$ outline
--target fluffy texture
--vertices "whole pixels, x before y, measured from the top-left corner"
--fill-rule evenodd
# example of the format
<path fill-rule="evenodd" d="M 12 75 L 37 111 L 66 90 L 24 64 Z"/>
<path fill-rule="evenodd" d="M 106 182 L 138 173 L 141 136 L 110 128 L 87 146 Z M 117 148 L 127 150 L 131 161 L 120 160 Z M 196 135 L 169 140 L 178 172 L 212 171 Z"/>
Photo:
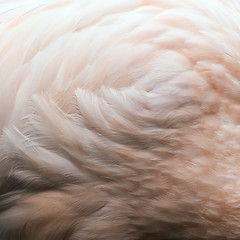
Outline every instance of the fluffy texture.
<path fill-rule="evenodd" d="M 240 81 L 240 0 L 232 0 L 40 0 L 0 0 L 0 204 L 0 240 L 155 240 L 178 239 L 240 239 Z"/>

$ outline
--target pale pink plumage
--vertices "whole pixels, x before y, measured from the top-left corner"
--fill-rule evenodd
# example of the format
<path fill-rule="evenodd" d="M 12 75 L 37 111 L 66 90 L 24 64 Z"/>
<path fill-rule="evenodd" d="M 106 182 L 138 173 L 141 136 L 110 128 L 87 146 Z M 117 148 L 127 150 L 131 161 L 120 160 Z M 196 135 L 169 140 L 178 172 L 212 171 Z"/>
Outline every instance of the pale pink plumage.
<path fill-rule="evenodd" d="M 236 0 L 103 0 L 0 0 L 0 224 L 0 240 L 106 240 L 205 239 L 240 239 L 240 126 L 240 2 Z"/>

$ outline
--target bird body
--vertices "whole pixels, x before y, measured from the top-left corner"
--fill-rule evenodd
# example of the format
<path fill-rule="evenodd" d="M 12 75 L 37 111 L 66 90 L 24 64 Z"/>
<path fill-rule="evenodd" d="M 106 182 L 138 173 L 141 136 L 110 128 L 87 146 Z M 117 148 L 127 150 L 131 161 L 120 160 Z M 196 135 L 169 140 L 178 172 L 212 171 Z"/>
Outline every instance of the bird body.
<path fill-rule="evenodd" d="M 0 203 L 0 240 L 84 240 L 225 239 L 240 239 L 240 153 L 240 48 L 240 2 L 236 0 L 180 0 L 43 0 L 39 1 L 21 0 L 0 0 Z"/>

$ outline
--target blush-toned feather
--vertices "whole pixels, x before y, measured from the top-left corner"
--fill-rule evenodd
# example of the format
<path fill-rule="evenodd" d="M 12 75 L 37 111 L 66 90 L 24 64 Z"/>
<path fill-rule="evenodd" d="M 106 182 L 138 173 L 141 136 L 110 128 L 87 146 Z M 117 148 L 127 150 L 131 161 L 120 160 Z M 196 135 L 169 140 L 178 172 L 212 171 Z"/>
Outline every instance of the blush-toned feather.
<path fill-rule="evenodd" d="M 235 240 L 240 239 L 240 105 L 240 2 L 236 0 L 100 0 L 0 0 L 0 240 L 137 240 L 198 239 L 213 240 L 224 239 Z"/>

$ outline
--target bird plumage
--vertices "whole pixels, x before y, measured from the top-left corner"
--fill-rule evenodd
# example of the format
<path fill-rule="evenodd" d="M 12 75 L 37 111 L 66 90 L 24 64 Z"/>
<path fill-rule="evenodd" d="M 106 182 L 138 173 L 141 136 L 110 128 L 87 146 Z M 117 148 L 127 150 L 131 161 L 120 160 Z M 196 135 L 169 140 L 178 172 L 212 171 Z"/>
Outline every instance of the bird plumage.
<path fill-rule="evenodd" d="M 240 109 L 240 50 L 240 2 L 236 0 L 200 0 L 196 1 L 158 0 L 43 0 L 39 1 L 21 0 L 0 0 L 0 214 L 0 240 L 7 240 L 95 240 L 214 239 L 240 239 L 240 191 L 240 166 L 239 161 L 240 139 L 239 119 Z"/>

